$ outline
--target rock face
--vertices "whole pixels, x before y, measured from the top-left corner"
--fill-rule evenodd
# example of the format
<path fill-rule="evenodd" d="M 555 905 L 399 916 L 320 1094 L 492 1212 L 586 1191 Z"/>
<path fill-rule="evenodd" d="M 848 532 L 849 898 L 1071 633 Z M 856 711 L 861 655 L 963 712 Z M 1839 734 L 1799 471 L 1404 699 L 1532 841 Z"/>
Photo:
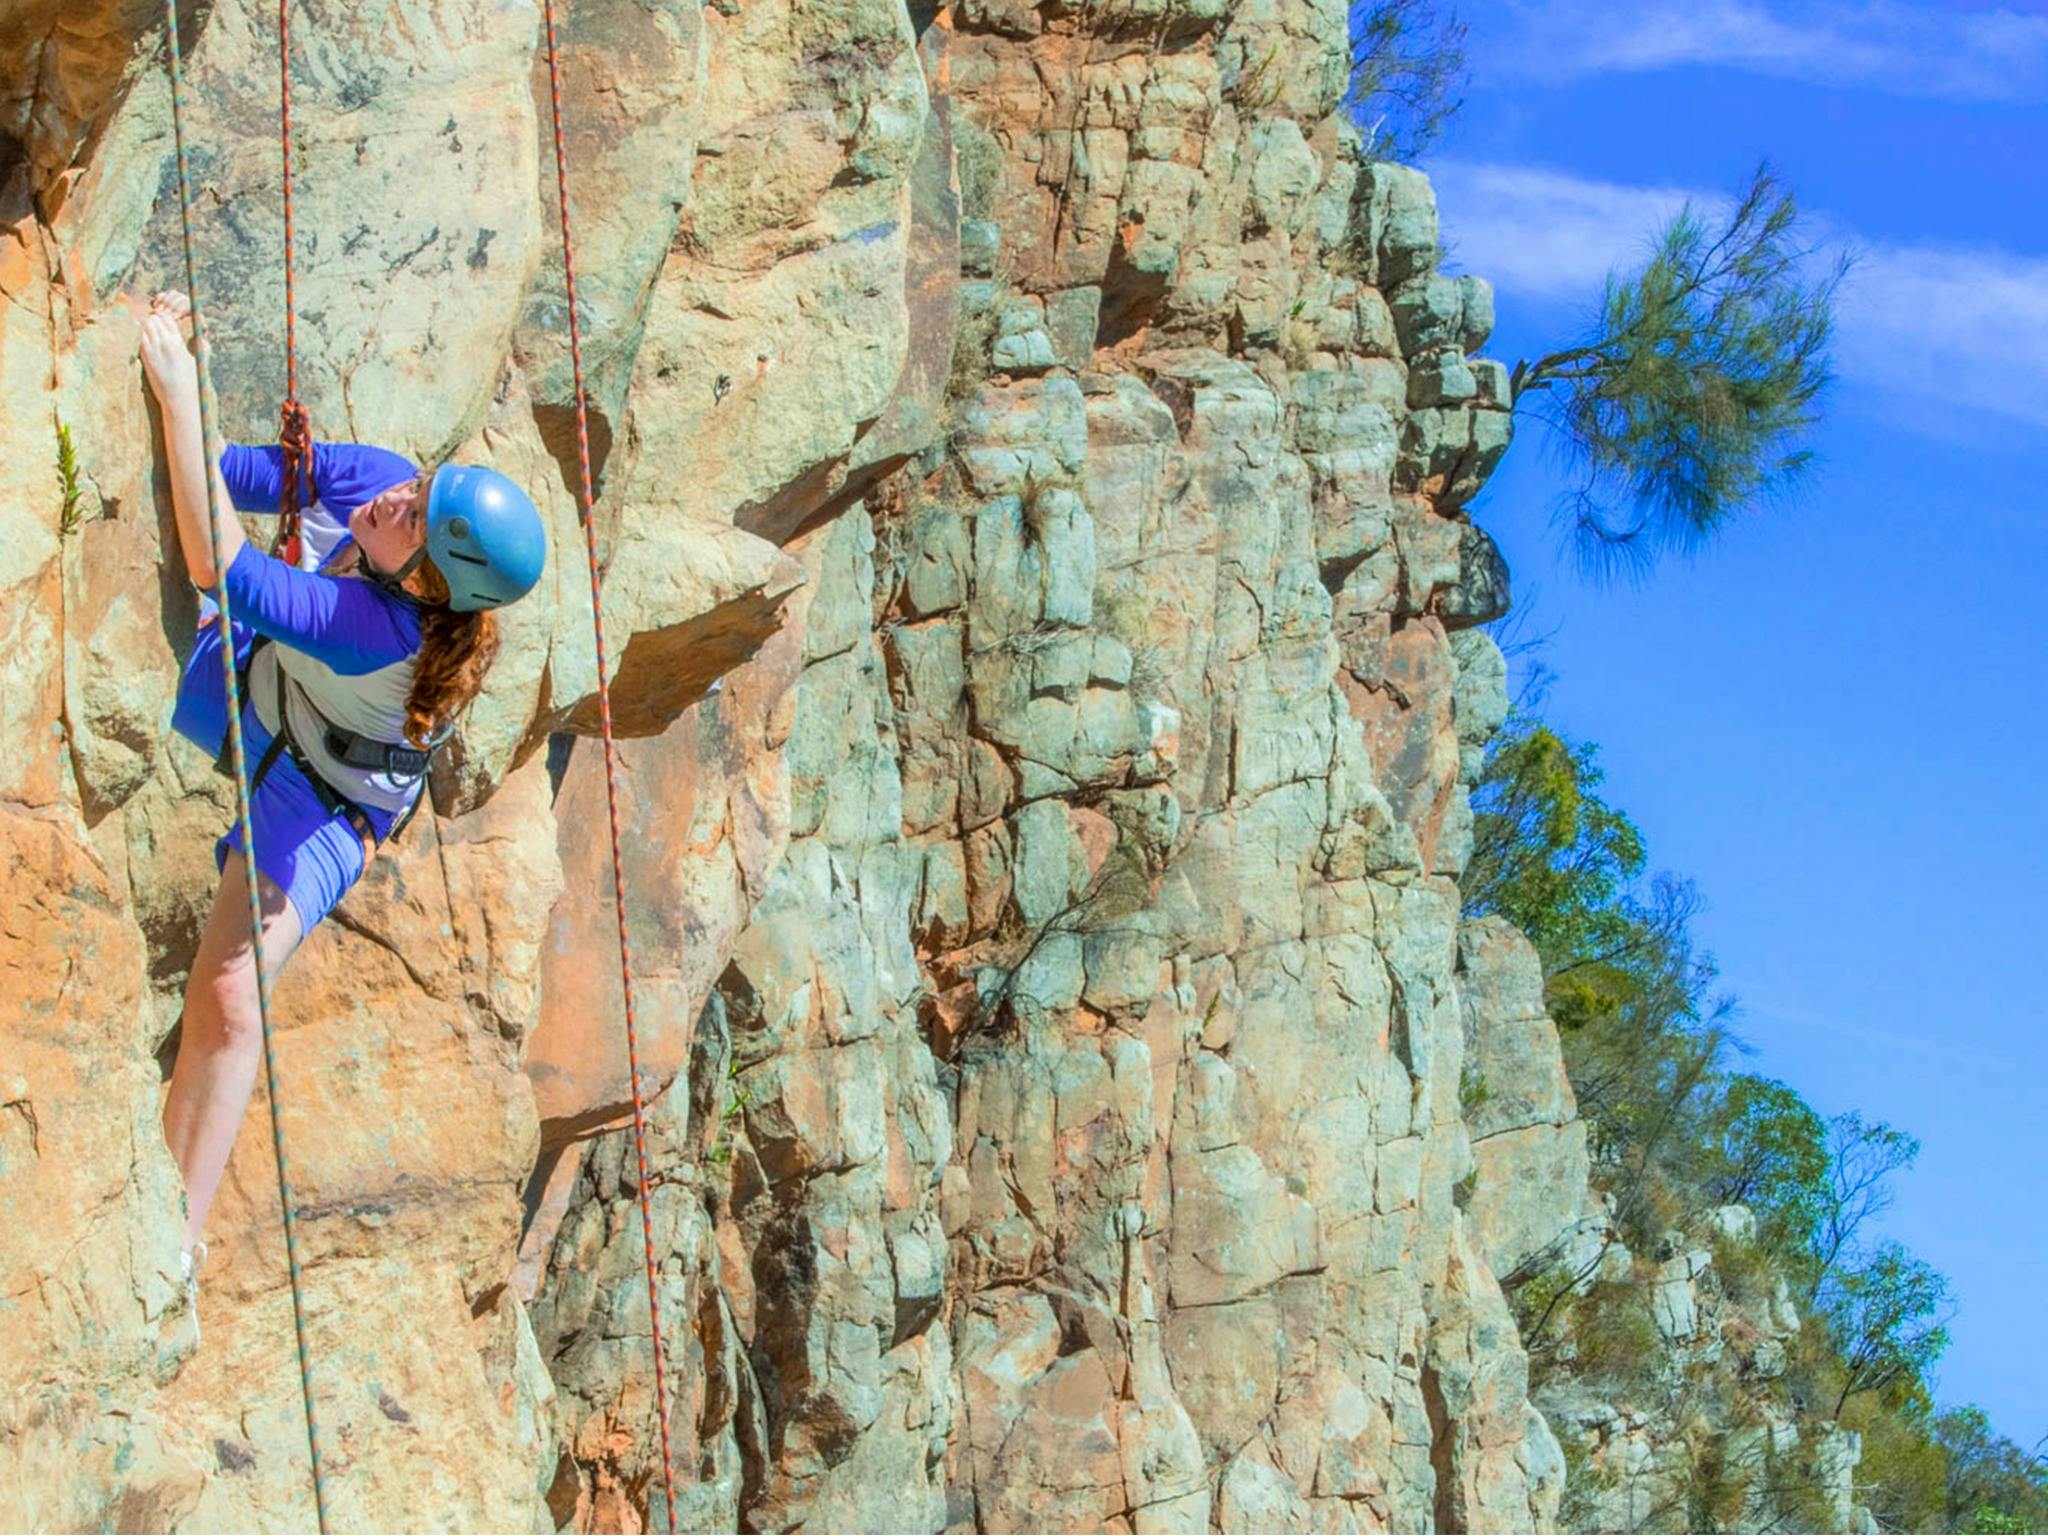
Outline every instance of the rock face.
<path fill-rule="evenodd" d="M 1460 998 L 1467 1035 L 1462 1101 L 1478 1169 L 1466 1213 L 1495 1272 L 1505 1279 L 1520 1277 L 1594 1236 L 1586 1212 L 1589 1171 L 1586 1134 L 1560 1052 L 1557 1029 L 1544 1012 L 1542 968 L 1533 947 L 1511 924 L 1495 916 L 1462 924 L 1458 937 Z"/>
<path fill-rule="evenodd" d="M 1506 570 L 1465 509 L 1509 442 L 1505 371 L 1482 358 L 1491 292 L 1440 270 L 1434 201 L 1416 172 L 1362 161 L 1346 118 L 1343 8 L 1292 0 L 1255 4 L 577 3 L 562 31 L 619 767 L 629 933 L 636 960 L 680 1526 L 733 1529 L 1530 1529 L 1553 1520 L 1564 1474 L 1497 1279 L 1586 1219 L 1584 1140 L 1519 936 L 1458 918 L 1477 752 L 1506 709 L 1500 653 L 1475 626 L 1505 611 Z M 556 536 L 549 579 L 506 618 L 504 652 L 421 817 L 295 958 L 276 999 L 332 1503 L 344 1525 L 600 1530 L 664 1522 L 623 1039 L 597 721 L 537 13 L 525 0 L 404 0 L 374 22 L 322 11 L 295 20 L 303 391 L 323 432 L 499 465 L 534 488 Z M 38 1 L 0 21 L 0 480 L 0 978 L 0 1341 L 0 1520 L 32 1527 L 302 1527 L 312 1519 L 265 1113 L 253 1108 L 212 1220 L 198 1352 L 177 1283 L 178 1182 L 156 1128 L 158 1093 L 228 797 L 167 721 L 195 606 L 179 572 L 135 356 L 134 296 L 179 279 L 158 16 L 123 0 Z M 262 8 L 216 0 L 186 22 L 202 285 L 227 431 L 263 436 L 280 386 L 275 53 Z"/>
<path fill-rule="evenodd" d="M 1640 1322 L 1640 1358 L 1625 1372 L 1612 1370 L 1613 1328 L 1573 1327 L 1562 1351 L 1566 1364 L 1549 1372 L 1537 1394 L 1543 1414 L 1573 1451 L 1578 1469 L 1565 1510 L 1574 1529 L 1682 1532 L 1700 1525 L 1705 1510 L 1721 1530 L 1760 1532 L 1798 1528 L 1853 1532 L 1876 1531 L 1875 1518 L 1856 1498 L 1861 1436 L 1813 1414 L 1813 1405 L 1787 1384 L 1787 1364 L 1802 1322 L 1785 1278 L 1775 1273 L 1749 1208 L 1737 1205 L 1714 1209 L 1697 1233 L 1668 1232 L 1655 1253 L 1632 1261 L 1625 1250 L 1610 1246 L 1589 1280 L 1606 1283 L 1606 1303 L 1628 1308 Z M 1583 1274 L 1593 1268 L 1575 1256 L 1564 1261 Z"/>

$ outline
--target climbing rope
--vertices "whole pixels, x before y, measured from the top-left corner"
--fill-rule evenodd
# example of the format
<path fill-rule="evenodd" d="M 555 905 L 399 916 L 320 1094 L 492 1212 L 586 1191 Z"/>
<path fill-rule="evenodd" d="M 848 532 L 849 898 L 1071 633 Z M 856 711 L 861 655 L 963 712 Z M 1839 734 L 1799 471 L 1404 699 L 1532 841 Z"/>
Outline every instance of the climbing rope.
<path fill-rule="evenodd" d="M 575 283 L 566 149 L 553 0 L 543 0 L 574 392 L 580 479 L 580 514 L 586 540 L 592 607 L 611 852 L 639 1177 L 638 1196 L 642 1216 L 654 1369 L 668 1530 L 677 1528 L 668 1396 L 666 1392 L 643 1090 L 639 1063 L 630 943 L 627 925 L 614 742 L 601 602 L 600 573 L 593 512 L 594 495 Z"/>
<path fill-rule="evenodd" d="M 283 458 L 278 525 L 271 553 L 296 566 L 301 555 L 300 510 L 311 501 L 312 434 L 309 411 L 298 398 L 296 324 L 294 192 L 289 29 L 290 0 L 279 0 L 279 46 L 285 318 L 286 389 L 280 412 L 279 440 Z"/>
<path fill-rule="evenodd" d="M 191 306 L 200 407 L 200 421 L 213 568 L 216 574 L 217 622 L 225 684 L 228 741 L 234 780 L 256 974 L 264 1060 L 304 1410 L 319 1531 L 328 1531 L 324 1478 L 306 1332 L 294 1203 L 289 1178 L 271 1008 L 270 975 L 262 960 L 262 924 L 235 660 L 229 595 L 221 566 L 222 516 L 213 469 L 216 458 L 210 384 L 210 350 L 199 301 L 182 105 L 182 72 L 176 0 L 166 0 L 169 71 L 184 264 Z"/>

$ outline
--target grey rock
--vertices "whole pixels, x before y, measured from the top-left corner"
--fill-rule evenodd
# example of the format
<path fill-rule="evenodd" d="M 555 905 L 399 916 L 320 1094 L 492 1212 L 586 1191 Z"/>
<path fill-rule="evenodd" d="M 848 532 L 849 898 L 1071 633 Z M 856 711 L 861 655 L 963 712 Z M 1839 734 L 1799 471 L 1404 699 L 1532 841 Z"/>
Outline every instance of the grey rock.
<path fill-rule="evenodd" d="M 1506 410 L 1512 405 L 1511 375 L 1505 363 L 1493 359 L 1469 357 L 1466 362 L 1473 375 L 1476 391 L 1475 404 Z"/>
<path fill-rule="evenodd" d="M 1452 350 L 1462 353 L 1463 314 L 1467 297 L 1463 280 L 1435 274 L 1417 278 L 1391 290 L 1386 297 L 1402 357 L 1414 359 Z"/>
<path fill-rule="evenodd" d="M 1707 1212 L 1705 1220 L 1709 1229 L 1723 1238 L 1740 1242 L 1755 1242 L 1757 1227 L 1755 1214 L 1748 1205 L 1730 1204 L 1716 1207 Z"/>
<path fill-rule="evenodd" d="M 1052 367 L 1057 360 L 1052 340 L 1043 329 L 1032 329 L 998 337 L 992 345 L 990 355 L 992 364 L 999 370 L 1015 373 L 1031 372 Z"/>
<path fill-rule="evenodd" d="M 1092 360 L 1102 301 L 1102 287 L 1091 284 L 1065 289 L 1047 296 L 1045 303 L 1045 329 L 1050 338 L 1055 359 L 1058 363 L 1077 370 L 1088 367 Z"/>
<path fill-rule="evenodd" d="M 1457 554 L 1458 570 L 1456 581 L 1437 590 L 1431 608 L 1449 630 L 1460 632 L 1503 618 L 1512 608 L 1510 574 L 1504 557 L 1490 535 L 1476 523 L 1466 523 L 1461 527 Z"/>
<path fill-rule="evenodd" d="M 1649 1297 L 1651 1314 L 1660 1332 L 1667 1341 L 1676 1344 L 1691 1340 L 1699 1332 L 1700 1318 L 1697 1295 L 1693 1283 L 1695 1271 L 1687 1255 L 1681 1254 L 1664 1262 L 1658 1271 Z"/>
<path fill-rule="evenodd" d="M 1001 243 L 1001 226 L 997 221 L 982 219 L 962 219 L 959 228 L 961 271 L 977 277 L 991 278 Z"/>
<path fill-rule="evenodd" d="M 1408 404 L 1418 408 L 1458 404 L 1476 398 L 1478 386 L 1472 371 L 1463 358 L 1454 354 L 1446 354 L 1410 363 Z"/>
<path fill-rule="evenodd" d="M 1474 275 L 1465 275 L 1456 279 L 1460 297 L 1457 346 L 1466 354 L 1474 353 L 1484 346 L 1493 331 L 1495 318 L 1493 288 L 1484 278 Z"/>
<path fill-rule="evenodd" d="M 1361 172 L 1361 184 L 1371 201 L 1375 223 L 1377 265 L 1373 275 L 1382 289 L 1391 289 L 1433 268 L 1439 253 L 1437 212 L 1434 195 L 1425 176 L 1413 169 L 1382 160 L 1369 163 Z"/>

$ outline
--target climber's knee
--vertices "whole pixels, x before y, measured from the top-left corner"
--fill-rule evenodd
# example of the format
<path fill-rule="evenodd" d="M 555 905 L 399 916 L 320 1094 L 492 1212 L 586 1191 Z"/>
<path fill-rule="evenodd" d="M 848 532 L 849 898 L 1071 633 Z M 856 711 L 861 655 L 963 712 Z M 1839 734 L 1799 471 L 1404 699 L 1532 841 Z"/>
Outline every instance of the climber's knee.
<path fill-rule="evenodd" d="M 247 945 L 225 954 L 202 955 L 187 985 L 183 1023 L 184 1049 L 239 1054 L 260 1049 L 261 1023 L 253 965 Z"/>
<path fill-rule="evenodd" d="M 184 1013 L 182 1049 L 236 1055 L 257 1051 L 261 1041 L 260 1015 L 254 990 L 254 977 L 244 955 L 205 975 L 196 971 L 187 991 Z"/>
<path fill-rule="evenodd" d="M 247 886 L 239 861 L 229 859 L 185 990 L 184 1039 L 189 1047 L 207 1051 L 253 1051 L 261 1045 L 261 1025 L 254 952 L 250 943 Z M 295 949 L 300 936 L 296 914 L 278 885 L 258 872 L 264 962 L 273 980 L 286 957 Z"/>

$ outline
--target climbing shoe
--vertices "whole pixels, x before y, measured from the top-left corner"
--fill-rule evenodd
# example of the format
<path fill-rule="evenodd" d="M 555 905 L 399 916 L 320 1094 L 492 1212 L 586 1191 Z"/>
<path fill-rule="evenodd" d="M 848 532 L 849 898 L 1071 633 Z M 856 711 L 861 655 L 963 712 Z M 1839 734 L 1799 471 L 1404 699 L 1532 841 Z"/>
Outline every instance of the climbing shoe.
<path fill-rule="evenodd" d="M 201 1240 L 193 1248 L 181 1250 L 180 1259 L 186 1293 L 187 1306 L 192 1322 L 194 1337 L 193 1341 L 195 1350 L 200 1342 L 200 1324 L 197 1306 L 198 1288 L 197 1274 L 206 1257 L 206 1244 Z"/>

